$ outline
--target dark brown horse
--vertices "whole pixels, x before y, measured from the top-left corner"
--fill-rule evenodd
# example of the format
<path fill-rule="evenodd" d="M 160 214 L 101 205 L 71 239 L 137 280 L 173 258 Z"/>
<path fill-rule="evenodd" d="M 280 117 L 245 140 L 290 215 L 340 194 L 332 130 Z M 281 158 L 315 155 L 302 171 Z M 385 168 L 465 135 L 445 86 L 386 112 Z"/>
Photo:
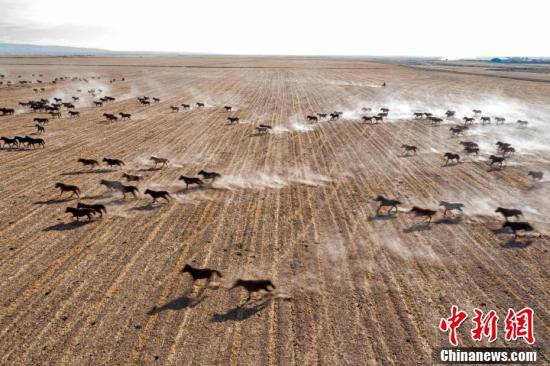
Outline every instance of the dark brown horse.
<path fill-rule="evenodd" d="M 157 202 L 155 201 L 159 198 L 161 198 L 169 202 L 170 196 L 169 192 L 165 191 L 157 191 L 149 189 L 146 189 L 144 193 L 149 195 L 153 198 L 153 202 Z"/>
<path fill-rule="evenodd" d="M 178 178 L 178 179 L 184 181 L 186 185 L 186 189 L 188 189 L 189 185 L 192 184 L 196 184 L 200 186 L 202 186 L 204 183 L 200 178 L 183 176 L 183 175 Z"/>
<path fill-rule="evenodd" d="M 427 223 L 430 224 L 431 222 L 432 217 L 437 213 L 437 211 L 429 209 L 422 208 L 415 206 L 410 210 L 410 212 L 415 214 L 415 216 L 420 217 L 427 217 L 428 219 Z"/>
<path fill-rule="evenodd" d="M 257 293 L 261 291 L 265 291 L 269 293 L 276 288 L 274 284 L 269 280 L 248 280 L 238 279 L 230 289 L 230 290 L 238 287 L 242 287 L 248 292 L 248 296 L 245 302 L 250 301 L 252 293 Z"/>
<path fill-rule="evenodd" d="M 99 166 L 99 162 L 98 161 L 93 159 L 88 159 L 80 158 L 79 157 L 78 162 L 84 165 L 85 166 L 90 166 L 90 168 L 93 168 L 95 166 Z"/>

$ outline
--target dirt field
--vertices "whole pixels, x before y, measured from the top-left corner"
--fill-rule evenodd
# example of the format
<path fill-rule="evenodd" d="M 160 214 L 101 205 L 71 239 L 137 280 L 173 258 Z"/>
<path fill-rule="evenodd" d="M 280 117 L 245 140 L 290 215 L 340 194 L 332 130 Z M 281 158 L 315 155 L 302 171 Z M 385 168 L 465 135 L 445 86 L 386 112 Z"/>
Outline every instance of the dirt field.
<path fill-rule="evenodd" d="M 0 106 L 16 108 L 15 116 L 0 116 L 0 136 L 30 135 L 35 132 L 33 117 L 40 116 L 17 104 L 30 99 L 82 96 L 77 105 L 81 118 L 64 117 L 46 124 L 45 149 L 0 149 L 0 365 L 119 365 L 130 364 L 262 365 L 267 364 L 385 365 L 430 364 L 434 347 L 448 346 L 448 335 L 438 330 L 439 319 L 449 316 L 452 303 L 471 314 L 474 307 L 499 312 L 501 328 L 507 309 L 534 308 L 536 345 L 545 361 L 549 326 L 549 269 L 550 195 L 550 83 L 432 71 L 351 59 L 176 58 L 0 58 L 0 73 L 10 80 L 36 80 L 41 72 L 45 92 L 34 93 L 36 85 L 17 87 L 0 86 Z M 413 111 L 430 111 L 437 115 L 454 108 L 459 119 L 481 108 L 486 115 L 507 117 L 506 125 L 474 125 L 464 137 L 452 138 L 448 128 L 461 121 L 446 120 L 439 126 L 412 118 Z M 75 222 L 64 210 L 78 201 L 59 196 L 56 181 L 80 186 L 81 202 L 106 204 L 108 214 L 101 220 Z M 512 235 L 498 230 L 504 220 L 493 211 L 499 206 L 521 209 L 536 231 L 514 241 Z M 277 287 L 275 294 L 239 307 L 247 297 L 243 289 L 228 290 L 235 278 L 271 279 Z M 413 205 L 437 209 L 440 200 L 465 203 L 464 212 L 444 220 L 441 208 L 429 227 L 407 212 Z M 218 269 L 224 276 L 218 289 L 205 289 L 180 272 L 185 263 Z M 138 199 L 111 192 L 99 184 L 100 179 L 121 180 L 121 172 L 143 175 Z M 510 142 L 517 150 L 502 170 L 488 168 L 487 157 L 496 153 L 494 143 L 499 140 Z M 201 188 L 185 188 L 178 176 L 196 176 L 200 169 L 220 172 L 222 178 Z M 375 197 L 380 194 L 402 201 L 398 215 L 377 217 Z M 124 168 L 83 168 L 77 158 L 122 158 Z M 388 121 L 375 125 L 362 124 L 359 117 L 389 107 Z M 339 121 L 306 122 L 305 115 L 333 111 L 345 112 Z M 169 190 L 172 200 L 152 204 L 145 188 Z M 481 151 L 479 157 L 463 155 L 459 140 L 478 141 Z M 205 101 L 206 108 L 171 113 L 170 106 Z M 470 318 L 460 329 L 461 346 L 472 346 Z M 50 82 L 55 76 L 101 76 L 101 80 Z M 102 113 L 130 112 L 133 119 L 108 123 Z M 147 159 L 152 155 L 171 159 L 168 168 L 155 170 Z M 444 166 L 443 153 L 460 152 L 463 163 Z M 141 107 L 135 98 L 144 95 L 160 97 L 162 102 Z M 416 156 L 401 157 L 401 143 L 419 146 Z M 92 107 L 92 102 L 104 94 L 118 98 L 102 107 Z M 529 170 L 545 171 L 545 179 L 536 184 L 526 175 Z M 261 123 L 275 126 L 269 134 L 256 135 L 254 127 Z M 241 117 L 239 124 L 227 125 L 227 115 Z M 95 99 L 86 92 L 89 88 L 104 89 Z M 515 126 L 517 118 L 530 121 L 526 129 Z M 494 346 L 509 346 L 501 333 Z M 236 111 L 225 113 L 223 105 L 231 105 Z"/>

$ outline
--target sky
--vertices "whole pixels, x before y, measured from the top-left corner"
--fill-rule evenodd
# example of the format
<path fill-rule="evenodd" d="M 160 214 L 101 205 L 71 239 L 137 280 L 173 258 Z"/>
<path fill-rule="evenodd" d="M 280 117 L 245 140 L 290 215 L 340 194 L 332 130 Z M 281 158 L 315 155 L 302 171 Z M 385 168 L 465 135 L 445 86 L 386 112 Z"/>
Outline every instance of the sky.
<path fill-rule="evenodd" d="M 548 18 L 550 7 L 550 0 L 524 0 L 520 1 L 490 0 L 379 0 L 375 1 L 363 0 L 314 1 L 304 0 L 181 0 L 177 1 L 161 0 L 0 0 L 0 42 L 22 43 L 100 48 L 121 51 L 157 51 L 233 54 L 310 55 L 427 56 L 451 58 L 498 56 L 550 56 Z"/>

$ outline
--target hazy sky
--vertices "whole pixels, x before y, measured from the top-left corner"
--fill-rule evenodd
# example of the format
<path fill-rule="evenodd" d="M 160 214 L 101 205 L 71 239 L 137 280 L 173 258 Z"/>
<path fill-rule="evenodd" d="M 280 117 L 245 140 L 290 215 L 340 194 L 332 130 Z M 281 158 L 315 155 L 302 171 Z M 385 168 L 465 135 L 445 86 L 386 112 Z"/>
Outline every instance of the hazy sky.
<path fill-rule="evenodd" d="M 531 56 L 550 56 L 550 48 L 548 20 L 550 8 L 550 0 L 524 0 L 520 1 L 490 0 L 460 0 L 456 1 L 436 0 L 340 0 L 336 1 L 282 0 L 273 1 L 251 0 L 198 0 L 188 1 L 150 0 L 146 1 L 126 0 L 0 0 L 0 42 L 8 42 L 91 47 L 121 50 L 196 52 L 243 54 L 312 54 L 335 55 L 395 55 L 463 57 L 502 55 Z"/>

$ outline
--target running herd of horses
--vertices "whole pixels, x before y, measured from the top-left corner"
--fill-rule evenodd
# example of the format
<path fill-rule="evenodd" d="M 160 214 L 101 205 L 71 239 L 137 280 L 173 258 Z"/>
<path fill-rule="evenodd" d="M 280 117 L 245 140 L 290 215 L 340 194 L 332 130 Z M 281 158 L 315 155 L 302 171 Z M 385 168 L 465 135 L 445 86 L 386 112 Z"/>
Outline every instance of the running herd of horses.
<path fill-rule="evenodd" d="M 62 118 L 63 112 L 67 112 L 70 118 L 78 118 L 81 112 L 76 110 L 76 104 L 80 103 L 81 96 L 72 96 L 70 102 L 56 97 L 51 100 L 44 98 L 20 102 L 19 106 L 35 113 L 47 113 L 49 117 L 34 117 L 33 122 L 36 130 L 35 134 L 44 134 L 51 119 Z M 145 177 L 124 171 L 125 161 L 110 157 L 104 157 L 101 161 L 88 157 L 82 157 L 77 161 L 86 168 L 93 169 L 103 164 L 111 168 L 121 168 L 120 180 L 112 180 L 100 179 L 99 184 L 108 190 L 122 194 L 124 200 L 129 195 L 138 198 L 141 191 L 135 183 L 143 181 Z M 67 207 L 65 212 L 78 222 L 82 217 L 89 221 L 102 218 L 107 212 L 107 208 L 102 203 L 91 203 L 77 202 L 76 207 Z M 1 147 L 5 149 L 14 149 L 45 148 L 45 139 L 24 135 L 26 136 L 0 137 Z M 512 230 L 516 239 L 518 232 L 535 230 L 529 223 L 521 221 L 510 221 L 509 218 L 520 218 L 523 212 L 519 209 L 498 207 L 495 212 L 499 213 L 505 218 L 502 228 Z M 467 116 L 462 119 L 463 123 L 449 128 L 452 137 L 464 135 L 471 125 L 478 122 L 483 125 L 491 123 L 491 117 L 482 115 L 482 111 L 475 109 L 472 116 Z M 253 294 L 260 291 L 269 292 L 276 288 L 270 280 L 246 280 L 238 279 L 232 288 L 242 287 L 248 291 L 248 302 Z M 221 177 L 221 173 L 202 170 L 195 176 L 181 176 L 177 179 L 188 189 L 191 184 L 201 187 Z M 514 154 L 515 148 L 508 143 L 500 141 L 496 143 L 495 153 L 489 156 L 490 166 L 501 169 L 507 158 Z M 376 215 L 396 215 L 402 202 L 394 198 L 388 198 L 380 195 L 373 200 L 379 203 Z M 222 274 L 216 270 L 205 268 L 196 268 L 186 265 L 182 272 L 189 273 L 193 281 L 207 279 L 207 284 L 215 277 L 221 278 Z M 377 124 L 390 116 L 390 108 L 382 107 L 377 113 L 366 107 L 360 110 L 366 114 L 361 117 L 362 123 Z M 443 117 L 438 117 L 428 112 L 415 112 L 412 117 L 416 120 L 425 120 L 434 125 L 439 125 L 445 120 L 455 120 L 456 111 L 448 110 Z M 343 117 L 343 112 L 335 111 L 328 113 L 318 113 L 305 116 L 308 122 L 336 121 Z M 54 187 L 60 191 L 60 198 L 66 193 L 70 194 L 69 198 L 76 197 L 79 202 L 82 193 L 80 187 L 58 181 Z M 142 193 L 151 197 L 153 203 L 171 200 L 172 195 L 169 191 L 146 188 Z M 439 210 L 414 206 L 408 212 L 424 219 L 427 226 Z M 462 212 L 464 203 L 440 201 L 439 206 L 443 208 L 443 218 L 447 219 L 449 213 Z M 170 111 L 174 113 L 194 109 L 202 109 L 206 107 L 204 102 L 170 105 Z M 478 144 L 472 141 L 459 141 L 465 155 L 479 155 L 480 151 Z M 102 114 L 107 121 L 130 120 L 133 114 L 126 112 L 106 113 Z M 163 157 L 151 156 L 152 169 L 163 169 L 169 166 L 170 161 Z M 453 152 L 446 152 L 443 157 L 446 165 L 461 163 L 460 154 Z M 401 156 L 412 156 L 417 154 L 419 148 L 415 145 L 401 144 Z M 148 106 L 162 101 L 157 97 L 142 96 L 137 98 L 139 106 Z M 93 106 L 101 108 L 117 99 L 106 95 L 92 101 Z M 255 127 L 257 132 L 263 134 L 273 129 L 271 125 L 261 124 Z M 15 108 L 0 107 L 0 115 L 10 116 L 15 114 Z M 544 177 L 541 171 L 532 171 L 528 174 L 533 180 L 540 181 Z M 87 82 L 88 78 L 76 78 L 60 77 L 53 80 L 54 84 L 60 81 L 75 80 Z M 90 89 L 86 92 L 94 98 L 103 93 L 102 89 Z M 227 124 L 237 124 L 241 120 L 236 116 L 227 116 Z M 497 124 L 503 124 L 507 121 L 502 117 L 492 117 Z M 234 111 L 233 106 L 225 105 L 223 110 L 229 114 Z M 528 121 L 518 120 L 517 124 L 522 127 L 527 125 Z M 118 79 L 110 79 L 108 83 L 114 83 Z M 83 93 L 80 88 L 76 93 Z"/>

